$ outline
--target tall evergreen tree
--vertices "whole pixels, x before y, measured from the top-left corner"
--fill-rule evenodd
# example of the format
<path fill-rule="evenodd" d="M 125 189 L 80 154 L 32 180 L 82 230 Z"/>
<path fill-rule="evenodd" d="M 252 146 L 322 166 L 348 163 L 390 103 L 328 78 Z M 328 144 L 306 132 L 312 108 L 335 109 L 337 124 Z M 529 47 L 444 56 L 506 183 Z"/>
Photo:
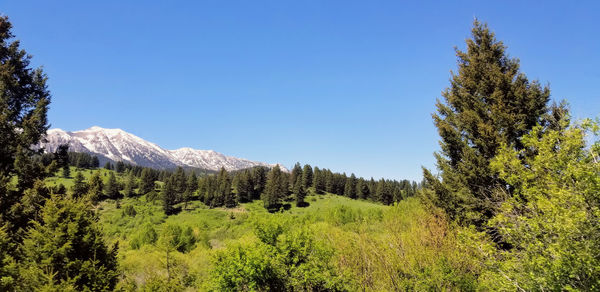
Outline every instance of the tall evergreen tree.
<path fill-rule="evenodd" d="M 249 170 L 245 170 L 240 172 L 237 176 L 238 178 L 236 182 L 236 187 L 238 198 L 242 201 L 248 202 L 253 200 L 254 187 L 254 183 L 252 180 L 252 174 Z"/>
<path fill-rule="evenodd" d="M 325 191 L 325 178 L 322 170 L 321 170 L 317 167 L 314 168 L 313 179 L 313 184 L 316 193 L 321 194 Z"/>
<path fill-rule="evenodd" d="M 151 173 L 150 169 L 146 168 L 145 167 L 141 174 L 140 183 L 140 187 L 139 189 L 140 195 L 144 195 L 154 190 L 155 186 L 155 184 L 154 179 Z"/>
<path fill-rule="evenodd" d="M 302 173 L 302 183 L 305 189 L 305 190 L 309 188 L 313 185 L 313 170 L 311 166 L 307 164 L 305 165 L 304 165 Z"/>
<path fill-rule="evenodd" d="M 192 199 L 192 198 L 198 187 L 198 182 L 196 174 L 192 171 L 190 175 L 188 177 L 186 184 L 186 189 L 183 196 L 184 208 L 186 210 L 188 202 Z"/>
<path fill-rule="evenodd" d="M 345 196 L 352 199 L 356 199 L 357 197 L 357 186 L 356 188 L 357 181 L 356 177 L 354 174 L 350 174 L 352 175 L 346 179 L 345 183 L 344 192 L 344 196 Z"/>
<path fill-rule="evenodd" d="M 135 189 L 137 187 L 135 178 L 133 174 L 133 172 L 129 172 L 129 173 L 126 180 L 124 190 L 124 195 L 127 197 L 132 197 L 136 196 Z"/>
<path fill-rule="evenodd" d="M 96 202 L 100 200 L 102 198 L 104 185 L 99 171 L 95 172 L 94 172 L 90 178 L 89 183 L 88 194 L 92 202 Z"/>
<path fill-rule="evenodd" d="M 162 187 L 161 191 L 161 195 L 163 210 L 166 215 L 172 215 L 176 201 L 176 197 L 175 182 L 174 176 L 170 176 L 172 177 L 167 178 Z"/>
<path fill-rule="evenodd" d="M 287 196 L 288 188 L 288 181 L 280 169 L 279 165 L 277 165 L 271 169 L 267 176 L 267 181 L 264 193 L 262 197 L 265 208 L 269 210 L 269 211 L 273 211 L 278 208 L 281 204 L 281 200 Z"/>
<path fill-rule="evenodd" d="M 458 61 L 458 74 L 452 74 L 450 85 L 442 94 L 444 101 L 437 101 L 437 113 L 433 114 L 433 119 L 441 138 L 441 153 L 436 153 L 437 165 L 441 172 L 441 181 L 425 169 L 424 176 L 436 196 L 431 198 L 432 202 L 445 209 L 450 216 L 466 223 L 482 227 L 495 212 L 511 189 L 490 168 L 490 160 L 495 157 L 500 146 L 504 144 L 517 148 L 523 147 L 519 139 L 539 123 L 547 112 L 547 106 L 550 96 L 549 88 L 543 87 L 536 81 L 530 82 L 524 74 L 520 72 L 518 59 L 509 58 L 504 44 L 496 38 L 486 25 L 475 20 L 471 39 L 467 40 L 467 52 L 456 50 Z"/>
<path fill-rule="evenodd" d="M 120 197 L 119 188 L 119 186 L 116 178 L 113 172 L 110 172 L 109 177 L 105 186 L 105 193 L 108 198 L 115 199 L 119 197 Z"/>
<path fill-rule="evenodd" d="M 117 261 L 117 249 L 116 244 L 111 250 L 106 246 L 95 216 L 90 207 L 81 200 L 72 200 L 55 196 L 48 200 L 42 210 L 41 222 L 35 222 L 32 228 L 28 230 L 23 246 L 27 259 L 23 268 L 24 281 L 20 283 L 22 291 L 43 289 L 52 286 L 59 286 L 58 290 L 67 289 L 70 285 L 73 290 L 88 291 L 111 291 L 115 286 L 118 280 Z"/>
<path fill-rule="evenodd" d="M 265 167 L 254 167 L 252 173 L 252 179 L 254 186 L 254 192 L 252 198 L 253 199 L 260 199 L 261 195 L 263 192 L 266 186 L 267 178 L 267 168 Z"/>
<path fill-rule="evenodd" d="M 302 168 L 299 162 L 297 162 L 292 169 L 290 176 L 289 185 L 293 186 L 291 187 L 293 188 L 297 178 L 302 176 Z"/>
<path fill-rule="evenodd" d="M 295 200 L 295 202 L 296 206 L 300 207 L 304 205 L 305 203 L 306 191 L 301 176 L 297 176 L 293 189 Z"/>
<path fill-rule="evenodd" d="M 75 198 L 80 198 L 84 196 L 88 189 L 88 185 L 87 184 L 84 180 L 84 176 L 80 173 L 82 172 L 77 172 L 77 173 L 74 179 L 74 183 L 71 189 L 72 195 Z"/>
<path fill-rule="evenodd" d="M 185 191 L 187 187 L 186 184 L 187 179 L 185 173 L 184 169 L 182 167 L 178 167 L 174 175 L 175 191 L 181 196 Z"/>
<path fill-rule="evenodd" d="M 222 167 L 217 177 L 217 195 L 222 199 L 222 204 L 227 208 L 231 208 L 237 206 L 237 201 L 235 195 L 231 189 L 231 180 L 227 171 Z"/>
<path fill-rule="evenodd" d="M 126 167 L 124 162 L 120 160 L 116 163 L 115 167 L 115 171 L 119 173 L 121 173 L 125 171 Z"/>

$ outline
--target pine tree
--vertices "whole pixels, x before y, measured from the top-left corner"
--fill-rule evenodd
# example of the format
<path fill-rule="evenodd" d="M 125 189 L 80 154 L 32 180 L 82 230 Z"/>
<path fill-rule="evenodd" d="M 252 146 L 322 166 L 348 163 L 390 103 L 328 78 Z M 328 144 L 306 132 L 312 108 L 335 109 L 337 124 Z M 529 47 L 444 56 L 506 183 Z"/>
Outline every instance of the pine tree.
<path fill-rule="evenodd" d="M 486 25 L 475 20 L 471 39 L 467 40 L 467 52 L 456 50 L 458 58 L 458 74 L 452 74 L 450 87 L 442 93 L 445 102 L 437 101 L 437 113 L 433 114 L 434 123 L 441 138 L 441 153 L 436 154 L 437 164 L 441 172 L 441 182 L 425 169 L 424 176 L 436 196 L 430 200 L 447 211 L 450 216 L 466 223 L 482 227 L 493 214 L 510 190 L 506 185 L 490 168 L 490 160 L 494 158 L 500 146 L 504 144 L 517 148 L 522 148 L 520 138 L 540 122 L 548 110 L 547 106 L 550 96 L 550 90 L 546 87 L 542 88 L 537 81 L 530 82 L 524 74 L 520 72 L 518 59 L 512 59 L 505 53 L 506 48 L 502 42 L 498 41 Z"/>
<path fill-rule="evenodd" d="M 97 156 L 93 156 L 91 164 L 91 168 L 98 168 L 100 164 L 99 160 Z"/>
<path fill-rule="evenodd" d="M 358 197 L 358 198 L 363 199 L 367 199 L 369 196 L 369 190 L 367 182 L 362 178 L 360 178 L 357 183 L 356 189 Z"/>
<path fill-rule="evenodd" d="M 347 178 L 345 182 L 344 195 L 345 196 L 352 199 L 356 199 L 357 195 L 356 190 L 357 190 L 356 183 L 357 185 L 357 180 L 355 175 L 351 173 L 351 176 Z"/>
<path fill-rule="evenodd" d="M 279 165 L 277 165 L 271 169 L 267 176 L 267 181 L 264 193 L 262 197 L 264 205 L 267 210 L 272 211 L 278 209 L 281 204 L 281 200 L 287 196 L 288 188 L 288 181 L 280 169 Z"/>
<path fill-rule="evenodd" d="M 41 222 L 34 222 L 33 227 L 28 230 L 23 246 L 23 250 L 27 259 L 24 264 L 23 271 L 24 281 L 18 284 L 23 286 L 19 290 L 38 290 L 56 283 L 68 283 L 73 286 L 74 290 L 85 291 L 112 291 L 118 280 L 117 261 L 116 257 L 117 251 L 116 244 L 111 250 L 105 245 L 103 236 L 91 207 L 80 200 L 74 200 L 54 196 L 49 200 L 47 200 L 41 214 Z"/>
<path fill-rule="evenodd" d="M 107 161 L 105 165 L 104 164 L 104 168 L 108 170 L 112 170 L 113 168 L 112 164 L 109 162 L 111 161 Z"/>
<path fill-rule="evenodd" d="M 186 183 L 186 189 L 183 196 L 184 208 L 185 210 L 187 207 L 188 202 L 192 199 L 193 195 L 196 191 L 198 187 L 198 182 L 196 174 L 193 172 L 191 172 Z"/>
<path fill-rule="evenodd" d="M 187 188 L 186 183 L 187 178 L 186 177 L 185 172 L 182 167 L 178 167 L 174 175 L 175 189 L 176 193 L 180 195 L 184 193 L 186 189 Z"/>
<path fill-rule="evenodd" d="M 252 181 L 254 186 L 253 188 L 253 192 L 252 199 L 260 199 L 261 195 L 263 192 L 266 186 L 267 176 L 267 169 L 264 167 L 255 167 L 252 172 Z"/>
<path fill-rule="evenodd" d="M 301 177 L 302 175 L 302 168 L 299 162 L 297 162 L 294 166 L 291 172 L 289 183 L 292 187 L 293 188 L 295 183 L 297 179 L 297 177 Z"/>
<path fill-rule="evenodd" d="M 311 166 L 307 164 L 305 165 L 304 165 L 302 173 L 302 183 L 305 189 L 306 190 L 312 186 L 313 184 L 313 170 Z"/>
<path fill-rule="evenodd" d="M 124 172 L 126 167 L 124 162 L 120 160 L 115 164 L 115 168 L 114 168 L 117 173 L 121 173 Z"/>
<path fill-rule="evenodd" d="M 248 202 L 253 200 L 254 190 L 254 184 L 252 180 L 252 173 L 246 169 L 246 170 L 239 172 L 237 176 L 236 187 L 237 192 L 239 200 L 244 202 Z"/>
<path fill-rule="evenodd" d="M 237 205 L 237 201 L 235 195 L 231 189 L 231 181 L 228 172 L 222 167 L 217 177 L 217 196 L 221 197 L 222 203 L 226 208 L 232 208 Z"/>
<path fill-rule="evenodd" d="M 135 178 L 132 172 L 129 172 L 128 176 L 127 174 L 127 179 L 125 183 L 124 191 L 124 195 L 127 197 L 132 197 L 136 196 L 135 192 L 136 184 Z"/>
<path fill-rule="evenodd" d="M 303 182 L 301 176 L 298 176 L 294 184 L 293 191 L 295 195 L 295 203 L 297 207 L 301 207 L 305 205 L 306 190 L 305 190 Z"/>
<path fill-rule="evenodd" d="M 323 172 L 317 167 L 315 167 L 314 170 L 313 177 L 314 177 L 313 181 L 313 185 L 317 194 L 322 194 L 325 190 L 325 178 Z"/>
<path fill-rule="evenodd" d="M 140 183 L 140 187 L 139 189 L 140 195 L 144 195 L 154 190 L 155 186 L 154 178 L 153 177 L 150 171 L 150 169 L 146 168 L 145 167 L 141 174 Z"/>
<path fill-rule="evenodd" d="M 120 197 L 119 188 L 119 186 L 115 176 L 113 172 L 110 172 L 108 180 L 104 189 L 105 189 L 105 193 L 108 198 L 115 199 L 119 197 Z"/>
<path fill-rule="evenodd" d="M 161 195 L 163 210 L 166 215 L 172 215 L 176 201 L 176 197 L 175 182 L 174 176 L 170 176 L 172 177 L 167 178 L 163 185 L 161 191 Z"/>
<path fill-rule="evenodd" d="M 102 198 L 103 194 L 103 189 L 104 185 L 99 171 L 95 171 L 90 178 L 89 183 L 88 194 L 92 202 L 96 202 L 100 200 Z"/>
<path fill-rule="evenodd" d="M 84 176 L 80 173 L 82 172 L 77 172 L 77 173 L 74 179 L 74 183 L 71 189 L 72 195 L 75 198 L 79 198 L 83 197 L 88 190 L 88 186 L 86 182 L 84 180 Z"/>

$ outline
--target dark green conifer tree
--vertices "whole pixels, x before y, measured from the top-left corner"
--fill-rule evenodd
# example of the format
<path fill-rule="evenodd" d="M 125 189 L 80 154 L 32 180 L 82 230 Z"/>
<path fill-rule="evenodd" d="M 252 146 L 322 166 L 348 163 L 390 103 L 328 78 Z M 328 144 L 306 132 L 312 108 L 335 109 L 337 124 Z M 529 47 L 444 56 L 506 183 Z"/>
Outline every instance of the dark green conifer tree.
<path fill-rule="evenodd" d="M 305 165 L 304 165 L 302 173 L 302 183 L 305 189 L 306 190 L 311 187 L 312 187 L 313 183 L 313 170 L 311 166 L 307 164 Z"/>
<path fill-rule="evenodd" d="M 164 183 L 161 190 L 161 195 L 163 210 L 166 215 L 172 215 L 176 201 L 176 196 L 177 196 L 175 188 L 175 180 L 174 176 L 169 176 Z"/>
<path fill-rule="evenodd" d="M 190 175 L 188 177 L 186 184 L 186 189 L 183 196 L 184 208 L 186 210 L 188 202 L 192 199 L 192 198 L 198 187 L 198 182 L 196 174 L 192 171 Z"/>
<path fill-rule="evenodd" d="M 268 168 L 260 166 L 262 167 L 255 167 L 252 172 L 252 179 L 254 186 L 254 191 L 252 197 L 253 201 L 255 199 L 260 199 L 263 192 L 266 186 L 267 178 L 267 169 Z"/>
<path fill-rule="evenodd" d="M 97 202 L 102 198 L 103 194 L 104 183 L 103 182 L 99 171 L 95 171 L 90 178 L 89 182 L 88 193 L 89 197 L 92 202 Z"/>
<path fill-rule="evenodd" d="M 116 172 L 121 173 L 125 171 L 126 167 L 124 162 L 120 160 L 120 161 L 117 162 L 115 166 L 115 170 Z"/>
<path fill-rule="evenodd" d="M 302 176 L 302 168 L 299 162 L 297 162 L 292 169 L 290 176 L 289 185 L 293 188 L 297 178 Z"/>
<path fill-rule="evenodd" d="M 74 179 L 74 183 L 71 189 L 72 195 L 75 198 L 80 198 L 84 196 L 87 192 L 88 190 L 88 186 L 84 179 L 84 176 L 80 173 L 82 172 L 77 172 L 77 173 Z"/>
<path fill-rule="evenodd" d="M 494 33 L 485 25 L 475 20 L 472 32 L 472 37 L 467 40 L 467 51 L 456 50 L 458 61 L 458 74 L 452 74 L 450 85 L 442 94 L 443 101 L 437 101 L 437 113 L 433 113 L 433 120 L 441 138 L 441 152 L 436 154 L 437 165 L 441 172 L 441 181 L 425 169 L 424 176 L 433 191 L 434 197 L 430 198 L 433 203 L 442 208 L 452 217 L 465 223 L 483 227 L 485 223 L 495 212 L 510 191 L 506 184 L 490 168 L 490 162 L 495 156 L 500 146 L 504 144 L 521 149 L 520 137 L 527 133 L 537 124 L 541 123 L 548 110 L 547 104 L 550 97 L 550 88 L 543 87 L 536 81 L 531 82 L 519 69 L 519 60 L 507 56 L 505 45 L 496 39 Z"/>
<path fill-rule="evenodd" d="M 325 178 L 322 170 L 315 166 L 313 174 L 313 185 L 317 194 L 322 194 L 325 190 Z"/>
<path fill-rule="evenodd" d="M 154 190 L 155 186 L 154 178 L 153 177 L 150 171 L 150 169 L 146 168 L 145 167 L 141 174 L 140 183 L 140 187 L 139 189 L 140 195 L 144 195 Z"/>
<path fill-rule="evenodd" d="M 352 175 L 345 180 L 344 195 L 345 196 L 352 199 L 356 199 L 357 197 L 357 185 L 356 187 L 357 181 L 356 177 L 354 174 L 350 174 Z"/>
<path fill-rule="evenodd" d="M 132 171 L 128 173 L 124 189 L 124 195 L 127 197 L 132 197 L 136 196 L 135 190 L 137 186 L 136 185 L 136 181 Z"/>
<path fill-rule="evenodd" d="M 281 170 L 278 164 L 270 170 L 267 176 L 267 181 L 264 193 L 262 197 L 265 208 L 270 211 L 274 211 L 279 208 L 281 204 L 281 200 L 287 196 L 288 190 L 288 181 Z"/>
<path fill-rule="evenodd" d="M 222 167 L 217 177 L 217 196 L 221 198 L 222 204 L 227 208 L 231 208 L 237 206 L 237 201 L 235 195 L 231 189 L 231 180 L 227 171 Z"/>
<path fill-rule="evenodd" d="M 115 176 L 113 172 L 110 172 L 109 177 L 105 186 L 104 191 L 105 189 L 105 194 L 108 198 L 115 199 L 119 197 L 120 196 L 119 189 L 119 185 Z"/>
<path fill-rule="evenodd" d="M 297 176 L 296 180 L 294 184 L 293 190 L 295 198 L 295 202 L 296 206 L 300 207 L 304 206 L 305 202 L 306 192 L 304 185 L 302 181 L 302 176 Z"/>
<path fill-rule="evenodd" d="M 49 200 L 47 200 L 42 210 L 40 222 L 35 221 L 32 228 L 28 230 L 22 249 L 26 255 L 27 260 L 23 267 L 23 281 L 19 283 L 21 291 L 47 289 L 54 286 L 56 290 L 103 291 L 112 291 L 118 281 L 117 260 L 117 249 L 116 244 L 111 250 L 105 245 L 102 233 L 97 224 L 97 220 L 91 207 L 86 204 L 81 200 L 74 200 L 54 196 Z"/>

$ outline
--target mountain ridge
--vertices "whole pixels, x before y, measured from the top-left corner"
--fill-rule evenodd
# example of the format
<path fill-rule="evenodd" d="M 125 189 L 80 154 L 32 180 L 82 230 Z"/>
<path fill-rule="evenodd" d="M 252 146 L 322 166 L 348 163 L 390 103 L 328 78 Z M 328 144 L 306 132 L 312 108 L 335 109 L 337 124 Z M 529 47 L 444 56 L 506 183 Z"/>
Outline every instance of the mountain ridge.
<path fill-rule="evenodd" d="M 62 144 L 69 144 L 69 151 L 90 153 L 105 159 L 115 161 L 121 161 L 136 165 L 161 169 L 168 169 L 178 167 L 190 167 L 216 171 L 223 167 L 228 171 L 232 171 L 259 166 L 273 167 L 279 165 L 283 170 L 289 171 L 280 164 L 273 164 L 228 156 L 213 150 L 204 150 L 187 147 L 171 150 L 165 149 L 156 144 L 118 128 L 110 129 L 94 126 L 87 129 L 76 131 L 66 131 L 59 128 L 48 129 L 45 139 L 39 146 L 45 148 L 45 152 L 54 152 Z"/>

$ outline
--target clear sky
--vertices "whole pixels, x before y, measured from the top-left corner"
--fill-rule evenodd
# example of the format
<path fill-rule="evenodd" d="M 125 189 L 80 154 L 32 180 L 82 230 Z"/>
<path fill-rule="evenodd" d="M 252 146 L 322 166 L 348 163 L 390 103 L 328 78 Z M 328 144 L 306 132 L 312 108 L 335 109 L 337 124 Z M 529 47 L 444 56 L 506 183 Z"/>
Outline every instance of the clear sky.
<path fill-rule="evenodd" d="M 450 70 L 457 68 L 453 46 L 464 48 L 474 16 L 487 23 L 508 47 L 509 55 L 520 58 L 523 72 L 529 77 L 551 85 L 553 99 L 567 99 L 576 118 L 597 117 L 600 109 L 600 6 L 598 1 L 458 1 L 405 3 L 398 1 L 44 1 L 0 0 L 0 12 L 9 16 L 14 26 L 14 32 L 26 50 L 34 56 L 33 65 L 44 65 L 53 97 L 49 116 L 52 126 L 72 131 L 97 126 L 123 129 L 168 149 L 187 147 L 215 150 L 229 155 L 290 166 L 297 161 L 367 177 L 421 179 L 421 166 L 434 167 L 433 152 L 438 149 L 437 134 L 431 120 L 435 100 L 449 83 Z"/>

